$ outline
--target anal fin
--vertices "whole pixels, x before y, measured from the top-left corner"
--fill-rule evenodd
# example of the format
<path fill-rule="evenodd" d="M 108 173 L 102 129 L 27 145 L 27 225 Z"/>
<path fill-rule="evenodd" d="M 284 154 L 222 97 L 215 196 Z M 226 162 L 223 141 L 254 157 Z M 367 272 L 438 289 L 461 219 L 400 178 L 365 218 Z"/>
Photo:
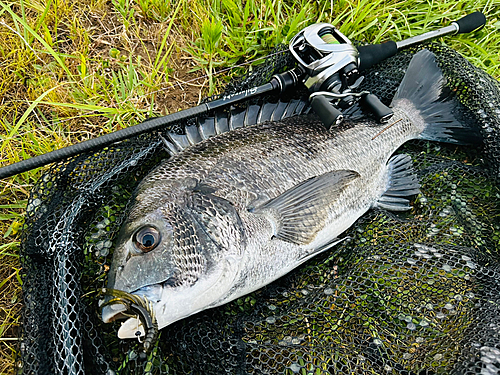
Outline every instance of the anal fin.
<path fill-rule="evenodd" d="M 384 195 L 377 201 L 376 207 L 380 208 L 385 209 L 389 211 L 406 211 L 411 209 L 410 203 L 408 199 L 403 198 L 399 197 L 392 197 Z"/>
<path fill-rule="evenodd" d="M 412 160 L 410 156 L 406 154 L 399 154 L 392 157 L 389 161 L 387 166 L 388 170 L 389 181 L 387 190 L 376 203 L 376 207 L 392 211 L 406 211 L 412 209 L 407 198 L 402 198 L 418 194 L 420 191 L 420 185 L 414 170 Z"/>

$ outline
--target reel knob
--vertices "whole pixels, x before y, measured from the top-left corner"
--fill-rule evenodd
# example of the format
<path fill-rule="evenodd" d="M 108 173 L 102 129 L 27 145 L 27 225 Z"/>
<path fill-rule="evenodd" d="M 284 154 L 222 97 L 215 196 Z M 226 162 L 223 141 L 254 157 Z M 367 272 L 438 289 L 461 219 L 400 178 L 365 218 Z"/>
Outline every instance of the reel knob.
<path fill-rule="evenodd" d="M 338 126 L 342 122 L 344 117 L 341 111 L 336 108 L 330 103 L 326 97 L 322 95 L 319 95 L 312 98 L 311 102 L 311 106 L 315 112 L 321 120 L 327 129 L 329 129 L 333 126 Z"/>
<path fill-rule="evenodd" d="M 367 111 L 373 114 L 376 120 L 381 123 L 385 123 L 388 122 L 394 113 L 391 108 L 384 105 L 376 95 L 372 94 L 367 94 L 361 98 L 360 103 L 363 108 Z"/>

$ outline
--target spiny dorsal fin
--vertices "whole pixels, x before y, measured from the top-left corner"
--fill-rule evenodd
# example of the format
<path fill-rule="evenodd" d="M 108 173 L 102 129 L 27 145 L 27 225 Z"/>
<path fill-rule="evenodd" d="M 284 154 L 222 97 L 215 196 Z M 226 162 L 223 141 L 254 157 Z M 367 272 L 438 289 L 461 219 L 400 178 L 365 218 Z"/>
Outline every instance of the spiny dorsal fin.
<path fill-rule="evenodd" d="M 297 185 L 264 204 L 254 208 L 249 208 L 250 212 L 264 215 L 274 222 L 276 227 L 275 237 L 285 241 L 297 244 L 306 244 L 312 241 L 316 235 L 323 227 L 328 215 L 329 209 L 335 202 L 342 191 L 354 180 L 360 176 L 357 172 L 349 170 L 330 171 L 320 176 L 313 177 Z"/>
<path fill-rule="evenodd" d="M 199 132 L 202 139 L 204 140 L 216 135 L 215 118 L 213 117 L 208 117 L 199 123 Z"/>
<path fill-rule="evenodd" d="M 213 117 L 200 118 L 196 125 L 187 125 L 185 128 L 185 134 L 178 134 L 171 132 L 167 132 L 161 137 L 164 145 L 167 151 L 170 155 L 174 155 L 193 145 L 201 142 L 213 136 L 217 135 L 242 127 L 250 126 L 262 123 L 266 121 L 279 121 L 289 117 L 307 113 L 310 109 L 307 100 L 299 99 L 293 99 L 289 101 L 270 102 L 259 104 L 254 104 L 250 105 L 246 108 L 232 107 L 228 110 L 218 110 Z"/>
<path fill-rule="evenodd" d="M 186 135 L 190 144 L 193 145 L 198 143 L 202 141 L 203 139 L 200 134 L 198 127 L 195 125 L 190 125 L 185 127 Z"/>

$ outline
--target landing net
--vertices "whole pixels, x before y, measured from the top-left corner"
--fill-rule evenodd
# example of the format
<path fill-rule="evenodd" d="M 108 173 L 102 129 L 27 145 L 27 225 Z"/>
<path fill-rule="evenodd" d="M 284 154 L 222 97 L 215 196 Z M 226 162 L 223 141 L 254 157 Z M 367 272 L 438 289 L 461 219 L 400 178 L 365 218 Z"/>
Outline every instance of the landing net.
<path fill-rule="evenodd" d="M 421 184 L 422 194 L 415 199 L 410 213 L 395 214 L 380 210 L 370 211 L 345 233 L 350 239 L 313 259 L 287 276 L 260 290 L 221 307 L 200 313 L 161 330 L 160 338 L 147 358 L 140 358 L 141 344 L 136 340 L 120 340 L 115 336 L 120 323 L 104 324 L 98 318 L 98 293 L 106 284 L 113 246 L 134 188 L 149 171 L 168 155 L 157 132 L 142 135 L 89 154 L 81 155 L 52 166 L 33 188 L 27 207 L 21 255 L 23 274 L 24 319 L 20 349 L 23 374 L 441 374 L 498 374 L 500 370 L 500 192 L 498 182 L 500 174 L 500 84 L 451 50 L 435 43 L 426 47 L 432 50 L 462 105 L 457 111 L 460 118 L 479 128 L 485 140 L 483 149 L 452 146 L 430 142 L 410 142 L 401 149 L 413 158 Z M 370 91 L 389 104 L 415 50 L 402 52 L 369 71 L 361 89 Z M 235 92 L 267 82 L 273 74 L 291 67 L 293 61 L 282 46 L 282 51 L 246 77 L 228 87 L 227 92 Z M 171 130 L 181 133 L 186 125 L 205 120 L 193 118 L 185 123 L 176 124 Z M 250 104 L 262 106 L 278 102 L 278 98 L 266 97 Z M 227 117 L 244 111 L 249 102 L 227 111 Z M 283 100 L 300 99 L 300 92 Z"/>

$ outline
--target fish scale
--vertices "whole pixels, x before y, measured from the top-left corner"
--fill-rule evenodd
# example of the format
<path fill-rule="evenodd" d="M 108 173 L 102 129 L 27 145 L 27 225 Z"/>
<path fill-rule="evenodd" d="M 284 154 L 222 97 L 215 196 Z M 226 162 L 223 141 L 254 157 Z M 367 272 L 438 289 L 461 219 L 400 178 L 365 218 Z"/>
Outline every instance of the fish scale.
<path fill-rule="evenodd" d="M 418 194 L 419 186 L 408 157 L 392 155 L 400 146 L 410 139 L 440 136 L 455 142 L 454 131 L 462 126 L 453 116 L 453 98 L 440 98 L 445 81 L 432 53 L 425 50 L 415 55 L 392 103 L 394 115 L 389 125 L 377 123 L 369 119 L 348 123 L 328 131 L 314 115 L 296 117 L 244 127 L 231 126 L 234 130 L 210 137 L 175 154 L 146 176 L 134 194 L 134 204 L 117 240 L 107 288 L 122 290 L 152 300 L 159 328 L 202 310 L 221 305 L 270 283 L 319 253 L 340 242 L 342 233 L 367 211 L 377 206 L 396 211 L 411 209 L 407 196 Z M 132 317 L 124 323 L 119 331 L 120 338 L 134 337 L 139 323 Z M 151 235 L 145 250 L 136 233 L 159 233 L 157 240 L 150 247 Z M 121 311 L 107 306 L 103 311 L 103 321 L 109 321 Z M 174 285 L 167 283 L 173 276 L 183 281 Z M 141 263 L 148 271 L 147 275 L 140 271 Z M 286 109 L 284 104 L 279 111 L 279 117 Z"/>

